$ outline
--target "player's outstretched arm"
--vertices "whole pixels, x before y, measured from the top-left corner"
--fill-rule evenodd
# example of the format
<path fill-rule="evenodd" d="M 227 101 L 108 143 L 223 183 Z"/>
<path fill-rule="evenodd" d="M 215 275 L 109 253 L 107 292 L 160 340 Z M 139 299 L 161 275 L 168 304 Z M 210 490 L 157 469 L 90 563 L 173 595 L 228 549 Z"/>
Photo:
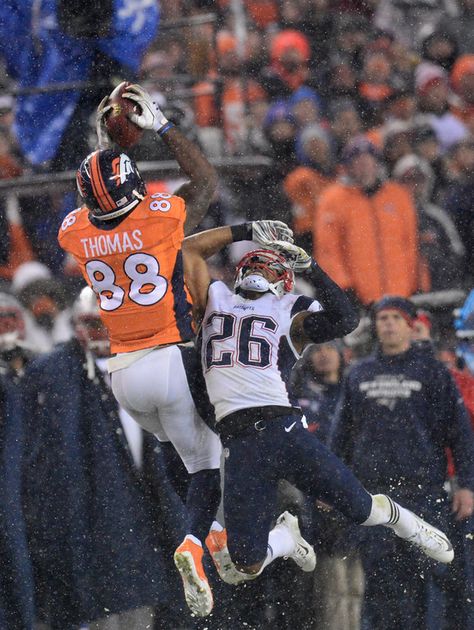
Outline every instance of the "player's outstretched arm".
<path fill-rule="evenodd" d="M 201 322 L 207 304 L 208 290 L 211 279 L 209 273 L 206 260 L 211 256 L 227 245 L 233 242 L 232 231 L 230 227 L 225 226 L 201 232 L 187 237 L 182 241 L 182 247 L 185 283 L 191 294 L 193 305 L 193 311 L 194 317 L 197 322 Z"/>
<path fill-rule="evenodd" d="M 359 320 L 358 314 L 344 292 L 303 249 L 290 243 L 276 242 L 271 246 L 284 254 L 293 270 L 297 273 L 301 273 L 304 278 L 315 287 L 317 299 L 323 307 L 324 310 L 316 312 L 306 312 L 299 314 L 294 318 L 290 332 L 292 342 L 300 353 L 308 343 L 322 343 L 348 334 L 357 327 Z"/>
<path fill-rule="evenodd" d="M 205 231 L 186 237 L 182 244 L 185 277 L 186 283 L 193 299 L 195 313 L 202 314 L 205 309 L 207 301 L 207 293 L 210 281 L 206 260 L 226 246 L 234 242 L 247 240 L 255 242 L 262 246 L 267 246 L 276 239 L 280 239 L 280 242 L 292 242 L 293 233 L 289 227 L 281 221 L 261 220 L 230 226 L 221 227 Z"/>
<path fill-rule="evenodd" d="M 182 185 L 174 194 L 184 199 L 186 204 L 186 219 L 184 227 L 185 235 L 190 234 L 200 223 L 206 214 L 217 185 L 217 174 L 214 168 L 208 161 L 200 149 L 175 127 L 172 127 L 161 137 L 171 150 L 179 165 L 190 181 Z"/>
<path fill-rule="evenodd" d="M 293 232 L 286 224 L 280 221 L 266 220 L 259 220 L 231 226 L 226 226 L 208 230 L 186 237 L 183 242 L 183 250 L 193 251 L 205 259 L 210 257 L 225 247 L 233 242 L 249 240 L 265 247 L 276 241 L 284 243 L 293 243 Z"/>
<path fill-rule="evenodd" d="M 187 214 L 185 225 L 185 234 L 190 234 L 199 224 L 205 215 L 217 185 L 217 173 L 197 145 L 192 142 L 183 134 L 166 118 L 157 104 L 153 102 L 148 92 L 138 85 L 130 85 L 122 97 L 135 101 L 140 106 L 142 114 L 134 113 L 130 115 L 130 120 L 142 128 L 154 130 L 170 149 L 182 170 L 189 179 L 175 194 L 185 199 Z"/>

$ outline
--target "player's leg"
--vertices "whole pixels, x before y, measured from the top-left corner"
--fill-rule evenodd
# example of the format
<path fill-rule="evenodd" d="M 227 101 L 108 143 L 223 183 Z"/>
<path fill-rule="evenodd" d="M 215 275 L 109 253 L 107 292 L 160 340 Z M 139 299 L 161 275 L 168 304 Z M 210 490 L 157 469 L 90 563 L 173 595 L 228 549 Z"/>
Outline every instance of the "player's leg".
<path fill-rule="evenodd" d="M 175 554 L 175 562 L 183 580 L 187 603 L 194 613 L 203 616 L 212 610 L 212 594 L 202 564 L 202 543 L 216 514 L 220 500 L 220 440 L 198 416 L 190 391 L 181 355 L 177 346 L 171 346 L 153 351 L 125 369 L 112 373 L 112 386 L 116 397 L 137 422 L 156 435 L 160 441 L 170 440 L 184 464 L 190 476 L 189 486 L 186 499 L 187 523 L 187 535 Z"/>
<path fill-rule="evenodd" d="M 202 542 L 207 536 L 219 506 L 221 494 L 220 483 L 220 462 L 222 449 L 219 437 L 212 431 L 199 414 L 196 404 L 204 399 L 205 387 L 201 372 L 201 367 L 193 348 L 184 348 L 174 345 L 170 350 L 170 357 L 172 378 L 168 385 L 168 402 L 160 407 L 160 417 L 163 427 L 185 466 L 190 476 L 186 503 L 189 522 L 188 530 Z M 201 406 L 204 412 L 211 413 L 211 411 Z M 198 387 L 202 380 L 202 387 Z M 193 391 L 197 387 L 199 392 Z"/>
<path fill-rule="evenodd" d="M 366 526 L 383 525 L 392 529 L 396 535 L 420 547 L 425 554 L 441 562 L 450 562 L 454 556 L 452 546 L 445 534 L 420 518 L 385 495 L 380 494 L 374 495 L 369 494 L 349 468 L 312 434 L 306 431 L 299 422 L 288 435 L 287 447 L 285 453 L 285 465 L 293 474 L 299 488 L 311 496 L 326 502 L 357 523 Z M 284 433 L 285 423 L 281 424 L 281 432 Z"/>
<path fill-rule="evenodd" d="M 224 494 L 224 506 L 225 520 L 228 533 L 228 546 L 231 558 L 238 570 L 251 577 L 258 576 L 269 563 L 280 557 L 291 557 L 305 570 L 313 570 L 315 562 L 313 550 L 300 535 L 297 518 L 286 512 L 279 517 L 275 526 L 270 530 L 276 505 L 277 482 L 281 475 L 279 448 L 270 430 L 259 432 L 251 429 L 235 438 L 223 438 L 225 457 Z"/>
<path fill-rule="evenodd" d="M 220 464 L 221 446 L 219 438 L 203 421 L 197 412 L 189 386 L 189 379 L 193 376 L 186 372 L 182 354 L 177 346 L 170 347 L 170 358 L 172 369 L 172 377 L 168 384 L 167 404 L 160 407 L 160 420 L 165 431 L 182 460 L 189 474 L 189 485 L 186 499 L 187 519 L 187 534 L 174 555 L 175 563 L 181 575 L 188 605 L 195 614 L 205 617 L 212 609 L 212 595 L 202 563 L 203 551 L 203 542 L 215 517 L 220 501 Z"/>
<path fill-rule="evenodd" d="M 176 493 L 179 497 L 184 505 L 186 505 L 187 499 L 187 494 L 189 489 L 190 477 L 180 457 L 171 441 L 166 441 L 160 439 L 160 435 L 155 434 L 160 443 L 160 448 L 167 477 Z"/>
<path fill-rule="evenodd" d="M 171 441 L 191 477 L 187 497 L 187 506 L 189 514 L 188 532 L 200 540 L 205 538 L 216 513 L 220 500 L 220 462 L 221 446 L 219 438 L 202 420 L 198 414 L 188 384 L 188 379 L 178 346 L 170 346 L 153 351 L 126 368 L 112 373 L 112 385 L 115 396 L 132 417 L 147 430 L 154 433 L 161 442 Z M 169 448 L 165 447 L 169 456 Z M 172 456 L 168 458 L 172 464 Z"/>
<path fill-rule="evenodd" d="M 227 542 L 232 560 L 240 571 L 250 576 L 258 574 L 267 557 L 270 530 L 276 504 L 277 484 L 273 477 L 272 469 L 263 436 L 254 431 L 234 438 L 224 438 L 223 443 L 225 460 L 224 477 L 224 514 L 227 532 Z M 285 540 L 276 541 L 275 549 L 285 546 Z"/>
<path fill-rule="evenodd" d="M 371 512 L 368 518 L 362 525 L 369 526 L 381 524 L 392 529 L 397 536 L 417 546 L 428 556 L 440 562 L 449 563 L 453 560 L 454 556 L 453 546 L 445 534 L 441 531 L 425 521 L 415 514 L 394 501 L 385 494 L 372 495 L 372 503 Z"/>

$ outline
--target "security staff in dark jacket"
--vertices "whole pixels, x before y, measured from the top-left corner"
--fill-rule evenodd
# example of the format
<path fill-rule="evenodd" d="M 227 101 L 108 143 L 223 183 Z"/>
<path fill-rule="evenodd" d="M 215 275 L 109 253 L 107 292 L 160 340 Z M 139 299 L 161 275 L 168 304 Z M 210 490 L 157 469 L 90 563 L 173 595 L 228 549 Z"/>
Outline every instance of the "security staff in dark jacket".
<path fill-rule="evenodd" d="M 136 459 L 136 441 L 131 440 L 117 404 L 100 368 L 100 358 L 108 347 L 106 332 L 100 321 L 96 299 L 91 289 L 85 287 L 73 309 L 76 338 L 31 362 L 24 377 L 27 414 L 27 435 L 25 487 L 26 522 L 35 583 L 37 620 L 48 624 L 52 630 L 74 630 L 82 623 L 93 622 L 105 623 L 103 618 L 112 616 L 117 627 L 139 629 L 152 627 L 162 629 L 192 625 L 184 607 L 178 575 L 168 559 L 183 534 L 180 524 L 184 522 L 183 508 L 167 482 L 154 435 L 142 433 L 140 455 Z"/>
<path fill-rule="evenodd" d="M 448 370 L 431 355 L 411 344 L 411 326 L 416 313 L 414 305 L 404 298 L 385 296 L 374 307 L 375 328 L 380 347 L 376 353 L 356 364 L 346 378 L 341 402 L 331 436 L 331 447 L 352 469 L 368 490 L 381 489 L 445 531 L 453 510 L 457 518 L 465 519 L 474 512 L 474 437 L 462 399 Z M 466 620 L 460 619 L 458 610 L 446 611 L 444 622 L 441 618 L 440 606 L 427 605 L 430 593 L 442 590 L 442 584 L 450 568 L 436 567 L 417 553 L 408 553 L 397 540 L 387 537 L 381 527 L 364 530 L 361 552 L 366 578 L 364 614 L 369 627 L 380 630 L 439 628 L 468 628 Z M 458 473 L 459 489 L 455 491 L 451 507 L 444 489 L 447 465 L 445 447 L 451 448 Z M 462 553 L 462 549 L 455 549 L 455 554 Z M 432 604 L 440 599 L 431 597 Z"/>
<path fill-rule="evenodd" d="M 25 346 L 25 322 L 24 313 L 18 301 L 11 295 L 0 292 L 0 568 L 0 628 L 7 630 L 28 630 L 33 627 L 35 616 L 33 574 L 27 542 L 26 527 L 22 502 L 23 486 L 22 474 L 25 451 L 25 416 L 21 393 L 21 386 L 22 375 L 30 356 Z"/>

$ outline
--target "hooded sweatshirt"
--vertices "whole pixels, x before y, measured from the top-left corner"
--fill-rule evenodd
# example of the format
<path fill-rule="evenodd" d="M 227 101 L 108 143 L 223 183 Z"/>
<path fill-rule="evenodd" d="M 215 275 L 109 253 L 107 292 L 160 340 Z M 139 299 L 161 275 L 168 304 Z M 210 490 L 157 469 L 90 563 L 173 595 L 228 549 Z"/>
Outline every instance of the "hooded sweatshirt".
<path fill-rule="evenodd" d="M 346 462 L 369 491 L 388 492 L 395 490 L 416 493 L 442 491 L 447 469 L 446 446 L 452 450 L 460 487 L 474 488 L 474 436 L 462 398 L 447 367 L 430 355 L 413 345 L 408 351 L 390 357 L 379 352 L 354 365 L 345 379 L 340 407 L 337 413 L 330 440 L 333 450 Z"/>

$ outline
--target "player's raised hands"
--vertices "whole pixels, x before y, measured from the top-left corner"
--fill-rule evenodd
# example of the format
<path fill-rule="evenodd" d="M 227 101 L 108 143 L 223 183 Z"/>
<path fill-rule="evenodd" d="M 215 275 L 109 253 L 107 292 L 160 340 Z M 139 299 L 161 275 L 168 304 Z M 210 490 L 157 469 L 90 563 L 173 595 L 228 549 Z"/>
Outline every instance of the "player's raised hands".
<path fill-rule="evenodd" d="M 252 228 L 252 240 L 257 243 L 266 246 L 272 245 L 274 241 L 288 242 L 293 243 L 293 232 L 286 224 L 280 221 L 264 220 L 260 220 L 251 222 Z"/>
<path fill-rule="evenodd" d="M 112 108 L 111 104 L 109 102 L 109 94 L 102 99 L 97 109 L 96 116 L 96 129 L 98 140 L 98 149 L 106 149 L 110 147 L 110 139 L 108 135 L 107 130 L 105 126 L 105 118 L 107 114 Z"/>
<path fill-rule="evenodd" d="M 281 253 L 286 258 L 291 269 L 296 273 L 304 271 L 310 267 L 312 260 L 311 256 L 302 248 L 290 242 L 279 240 L 270 243 L 271 248 Z"/>
<path fill-rule="evenodd" d="M 138 104 L 141 110 L 141 114 L 137 113 L 130 113 L 129 117 L 131 121 L 143 129 L 151 129 L 158 132 L 168 123 L 168 119 L 164 115 L 160 108 L 152 99 L 149 93 L 138 84 L 132 84 L 127 88 L 127 92 L 123 92 L 123 97 L 131 100 Z"/>

